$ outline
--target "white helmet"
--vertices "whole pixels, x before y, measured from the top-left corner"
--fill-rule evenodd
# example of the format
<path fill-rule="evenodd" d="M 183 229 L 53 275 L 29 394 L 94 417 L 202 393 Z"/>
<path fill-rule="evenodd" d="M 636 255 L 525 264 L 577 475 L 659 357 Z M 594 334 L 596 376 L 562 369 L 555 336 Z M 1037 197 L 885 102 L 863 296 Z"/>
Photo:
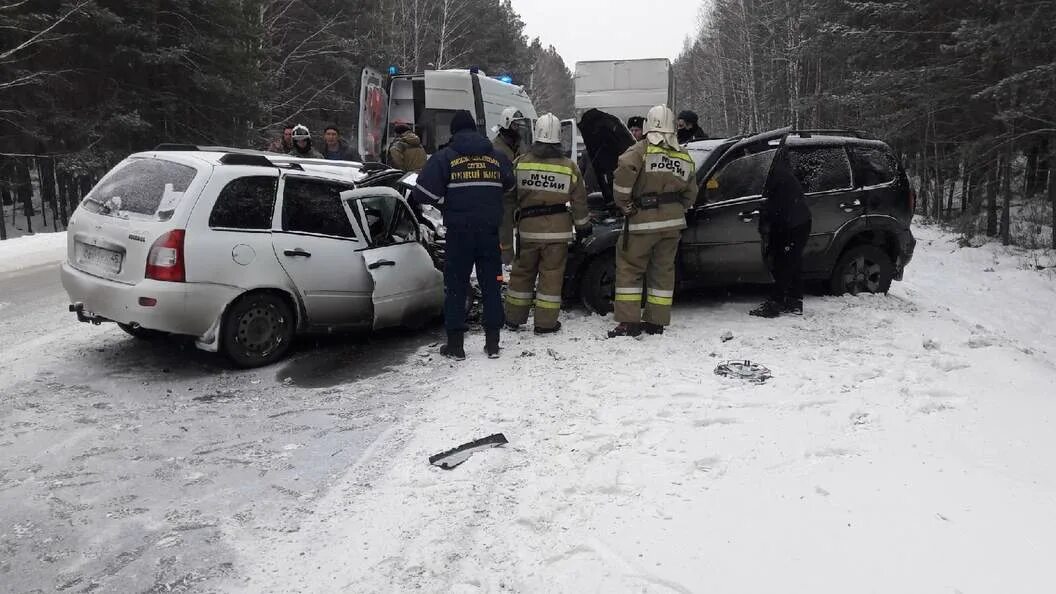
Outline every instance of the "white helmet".
<path fill-rule="evenodd" d="M 524 117 L 520 111 L 513 107 L 508 107 L 503 110 L 498 127 L 501 129 L 511 129 L 515 121 Z"/>
<path fill-rule="evenodd" d="M 671 109 L 664 105 L 657 105 L 649 110 L 646 118 L 644 131 L 649 142 L 655 145 L 666 144 L 676 150 L 680 148 L 677 142 L 677 137 L 675 131 L 675 116 Z"/>
<path fill-rule="evenodd" d="M 538 118 L 535 125 L 534 134 L 534 142 L 550 144 L 561 144 L 561 122 L 557 117 L 550 113 L 546 113 Z"/>
<path fill-rule="evenodd" d="M 292 136 L 293 140 L 306 140 L 310 139 L 310 134 L 309 130 L 304 124 L 299 124 L 293 128 L 292 132 Z"/>

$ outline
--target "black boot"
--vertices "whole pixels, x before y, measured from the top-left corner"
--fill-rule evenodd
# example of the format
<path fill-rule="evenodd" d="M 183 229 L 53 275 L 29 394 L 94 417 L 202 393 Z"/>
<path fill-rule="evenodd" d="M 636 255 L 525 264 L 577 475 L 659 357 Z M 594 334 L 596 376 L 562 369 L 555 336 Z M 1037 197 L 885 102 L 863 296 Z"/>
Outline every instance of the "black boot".
<path fill-rule="evenodd" d="M 777 318 L 782 312 L 785 306 L 781 303 L 771 299 L 767 299 L 758 307 L 749 312 L 750 315 L 765 318 Z"/>
<path fill-rule="evenodd" d="M 636 337 L 640 335 L 642 331 L 641 329 L 641 325 L 636 323 L 620 323 L 612 330 L 608 331 L 608 337 L 612 338 L 625 336 L 630 337 Z"/>
<path fill-rule="evenodd" d="M 549 334 L 555 333 L 561 330 L 561 323 L 558 321 L 554 327 L 548 328 L 543 328 L 536 326 L 534 328 L 534 333 L 538 335 Z"/>
<path fill-rule="evenodd" d="M 507 321 L 504 325 L 508 331 L 513 332 L 519 332 L 521 329 L 521 324 L 517 324 Z"/>
<path fill-rule="evenodd" d="M 803 315 L 803 303 L 802 299 L 786 299 L 784 302 L 782 312 L 785 313 L 790 313 L 796 315 Z"/>
<path fill-rule="evenodd" d="M 641 324 L 641 328 L 644 333 L 650 335 L 662 335 L 664 332 L 664 326 L 650 323 L 651 322 L 644 322 Z"/>
<path fill-rule="evenodd" d="M 466 358 L 464 347 L 464 332 L 448 332 L 448 343 L 440 348 L 440 354 L 445 357 L 460 361 Z"/>
<path fill-rule="evenodd" d="M 484 350 L 488 357 L 492 359 L 498 359 L 500 350 L 499 343 L 500 330 L 496 328 L 497 329 L 486 329 L 486 340 Z"/>

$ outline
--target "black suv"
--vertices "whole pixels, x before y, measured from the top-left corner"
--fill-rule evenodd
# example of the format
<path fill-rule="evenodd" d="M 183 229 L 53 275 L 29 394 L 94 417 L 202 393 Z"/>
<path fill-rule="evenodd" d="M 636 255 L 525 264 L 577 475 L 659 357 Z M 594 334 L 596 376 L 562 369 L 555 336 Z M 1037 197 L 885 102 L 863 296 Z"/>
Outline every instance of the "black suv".
<path fill-rule="evenodd" d="M 686 148 L 695 159 L 700 189 L 696 205 L 687 214 L 688 227 L 683 233 L 676 263 L 678 287 L 684 288 L 772 282 L 763 256 L 757 218 L 764 201 L 761 195 L 773 157 L 783 138 L 792 164 L 804 188 L 813 219 L 811 235 L 804 254 L 804 279 L 824 282 L 832 293 L 886 293 L 893 279 L 900 280 L 916 246 L 910 227 L 915 198 L 901 163 L 887 144 L 847 130 L 808 131 L 786 128 L 749 136 L 689 143 Z M 600 193 L 591 194 L 591 208 L 595 223 L 593 236 L 571 250 L 566 271 L 565 298 L 579 298 L 590 310 L 601 313 L 611 312 L 615 272 L 615 251 L 623 219 L 612 203 L 611 180 L 619 155 L 634 142 L 621 122 L 608 114 L 591 110 L 578 122 Z"/>

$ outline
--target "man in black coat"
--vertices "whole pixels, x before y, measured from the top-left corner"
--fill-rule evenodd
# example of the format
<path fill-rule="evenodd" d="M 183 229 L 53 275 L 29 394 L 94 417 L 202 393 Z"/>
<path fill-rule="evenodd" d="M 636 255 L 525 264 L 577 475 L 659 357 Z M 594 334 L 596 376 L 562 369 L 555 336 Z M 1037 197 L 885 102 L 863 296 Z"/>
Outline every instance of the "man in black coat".
<path fill-rule="evenodd" d="M 760 217 L 760 230 L 764 243 L 764 256 L 775 281 L 770 298 L 749 313 L 755 316 L 770 318 L 776 317 L 783 313 L 802 315 L 803 282 L 802 277 L 802 255 L 811 230 L 811 213 L 805 201 L 802 185 L 795 174 L 786 148 L 782 146 L 777 152 L 763 191 L 766 201 Z"/>

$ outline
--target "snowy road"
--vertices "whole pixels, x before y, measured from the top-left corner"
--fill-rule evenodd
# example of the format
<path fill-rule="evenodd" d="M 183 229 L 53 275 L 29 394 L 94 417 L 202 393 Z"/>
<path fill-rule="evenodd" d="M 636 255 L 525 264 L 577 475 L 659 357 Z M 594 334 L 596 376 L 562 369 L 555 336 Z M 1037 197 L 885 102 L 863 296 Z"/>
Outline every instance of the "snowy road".
<path fill-rule="evenodd" d="M 1049 562 L 1056 553 L 1056 364 L 1056 274 L 1026 268 L 1024 256 L 993 246 L 956 250 L 954 236 L 919 227 L 917 258 L 889 296 L 809 297 L 806 316 L 770 322 L 744 315 L 758 296 L 681 298 L 668 335 L 620 342 L 599 339 L 612 320 L 567 311 L 564 334 L 548 337 L 506 334 L 503 359 L 487 361 L 476 333 L 466 340 L 471 359 L 458 365 L 430 356 L 438 331 L 303 345 L 289 363 L 244 373 L 181 342 L 142 343 L 115 328 L 78 325 L 66 311 L 54 266 L 0 274 L 0 591 L 495 592 L 1049 592 Z M 452 472 L 427 465 L 428 455 L 500 430 L 511 445 L 476 455 Z M 716 362 L 747 357 L 770 366 L 776 377 L 761 387 L 714 376 Z"/>
<path fill-rule="evenodd" d="M 436 340 L 434 333 L 390 334 L 369 340 L 348 338 L 303 345 L 287 363 L 257 371 L 233 371 L 219 357 L 197 351 L 185 341 L 146 343 L 128 337 L 113 325 L 95 327 L 78 323 L 68 311 L 55 264 L 0 275 L 0 592 L 55 591 L 197 591 L 233 572 L 237 558 L 229 534 L 241 531 L 263 535 L 292 533 L 332 478 L 338 476 L 402 415 L 420 393 L 410 388 L 414 377 L 391 372 L 419 347 Z"/>

